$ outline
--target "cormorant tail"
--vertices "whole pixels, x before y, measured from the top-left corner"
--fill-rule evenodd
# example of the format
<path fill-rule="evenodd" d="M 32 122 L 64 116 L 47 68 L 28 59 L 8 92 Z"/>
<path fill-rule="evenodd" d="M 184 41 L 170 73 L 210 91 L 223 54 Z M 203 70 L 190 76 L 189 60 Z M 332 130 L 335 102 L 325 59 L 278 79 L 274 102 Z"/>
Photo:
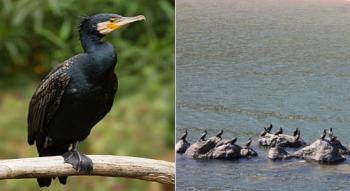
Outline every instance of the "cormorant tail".
<path fill-rule="evenodd" d="M 51 179 L 53 178 L 50 177 L 48 178 L 37 178 L 37 181 L 40 187 L 49 187 L 51 183 Z"/>
<path fill-rule="evenodd" d="M 59 176 L 58 178 L 60 183 L 62 184 L 66 184 L 67 180 L 68 177 L 66 176 Z"/>

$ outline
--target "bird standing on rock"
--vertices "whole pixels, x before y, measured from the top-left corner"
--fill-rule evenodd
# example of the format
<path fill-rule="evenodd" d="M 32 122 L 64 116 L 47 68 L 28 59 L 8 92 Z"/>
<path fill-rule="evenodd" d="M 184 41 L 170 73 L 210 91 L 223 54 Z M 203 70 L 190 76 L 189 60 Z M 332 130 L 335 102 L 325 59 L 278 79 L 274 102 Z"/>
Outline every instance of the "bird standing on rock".
<path fill-rule="evenodd" d="M 293 133 L 293 136 L 296 136 L 298 134 L 299 130 L 297 127 L 296 129 Z"/>
<path fill-rule="evenodd" d="M 283 133 L 283 129 L 281 128 L 276 132 L 275 131 L 274 135 L 278 135 Z"/>
<path fill-rule="evenodd" d="M 40 157 L 44 156 L 63 155 L 65 163 L 69 163 L 79 172 L 91 173 L 93 169 L 93 165 L 91 159 L 77 151 L 77 147 L 78 143 L 83 140 L 90 134 L 90 130 L 109 112 L 112 106 L 118 85 L 117 78 L 114 72 L 117 60 L 117 55 L 112 45 L 101 40 L 104 36 L 117 29 L 132 22 L 145 20 L 145 16 L 125 17 L 115 14 L 98 14 L 93 16 L 89 16 L 82 19 L 79 26 L 80 39 L 84 52 L 74 56 L 55 67 L 42 81 L 36 90 L 30 102 L 28 117 L 28 143 L 32 146 L 35 142 Z M 40 187 L 49 186 L 53 177 L 39 178 L 37 180 Z M 65 184 L 67 179 L 65 176 L 58 177 L 60 183 Z M 72 150 L 68 150 L 72 144 Z"/>
<path fill-rule="evenodd" d="M 247 140 L 249 141 L 245 144 L 245 147 L 249 147 L 250 146 L 252 142 L 252 138 L 251 137 Z"/>
<path fill-rule="evenodd" d="M 332 128 L 330 128 L 329 133 L 329 138 L 332 138 L 333 136 L 333 132 Z"/>
<path fill-rule="evenodd" d="M 321 135 L 320 139 L 323 140 L 324 140 L 324 139 L 326 136 L 327 130 L 325 128 L 323 132 Z"/>
<path fill-rule="evenodd" d="M 183 134 L 180 138 L 181 140 L 185 140 L 188 134 L 188 132 L 186 128 L 185 133 L 183 133 Z"/>
<path fill-rule="evenodd" d="M 201 141 L 205 141 L 206 136 L 207 134 L 207 130 L 204 130 L 204 134 L 203 132 L 199 140 Z"/>
<path fill-rule="evenodd" d="M 220 130 L 216 135 L 216 137 L 220 138 L 221 139 L 223 138 L 221 137 L 223 133 L 223 130 Z"/>
<path fill-rule="evenodd" d="M 232 145 L 236 143 L 237 139 L 237 137 L 234 138 L 230 140 L 230 144 L 232 144 Z"/>
<path fill-rule="evenodd" d="M 266 128 L 264 127 L 265 130 L 269 133 L 270 133 L 273 127 L 274 126 L 270 123 Z"/>

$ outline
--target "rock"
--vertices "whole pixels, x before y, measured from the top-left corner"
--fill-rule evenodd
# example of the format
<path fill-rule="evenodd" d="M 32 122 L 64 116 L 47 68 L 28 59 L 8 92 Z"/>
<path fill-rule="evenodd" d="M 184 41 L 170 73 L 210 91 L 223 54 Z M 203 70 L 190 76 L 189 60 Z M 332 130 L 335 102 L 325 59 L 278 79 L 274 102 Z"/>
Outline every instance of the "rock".
<path fill-rule="evenodd" d="M 176 143 L 175 148 L 176 152 L 179 153 L 185 153 L 188 148 L 190 147 L 190 143 L 185 140 L 180 140 Z"/>
<path fill-rule="evenodd" d="M 350 150 L 344 146 L 342 144 L 339 140 L 336 140 L 332 141 L 332 143 L 335 147 L 339 149 L 340 154 L 346 155 L 350 155 Z"/>
<path fill-rule="evenodd" d="M 281 147 L 294 147 L 296 148 L 307 145 L 306 144 L 306 142 L 299 137 L 298 139 L 298 136 L 295 136 L 284 134 L 275 135 L 270 133 L 266 133 L 265 135 L 260 137 L 258 141 L 261 146 L 267 146 L 267 147 L 271 146 L 271 144 L 273 139 L 277 139 L 277 144 Z"/>
<path fill-rule="evenodd" d="M 297 151 L 293 154 L 293 156 L 307 160 L 312 160 L 317 161 L 321 163 L 331 163 L 329 164 L 343 162 L 346 158 L 341 155 L 338 148 L 332 143 L 328 140 L 323 140 L 319 139 L 310 145 L 303 148 Z"/>
<path fill-rule="evenodd" d="M 217 143 L 221 141 L 221 138 L 216 137 L 212 137 L 207 140 L 203 141 L 204 140 L 199 140 L 195 143 L 190 146 L 186 151 L 185 154 L 187 157 L 200 159 L 211 158 L 212 152 L 211 152 L 214 147 L 215 147 Z"/>
<path fill-rule="evenodd" d="M 211 154 L 211 158 L 216 159 L 238 159 L 240 156 L 241 147 L 240 146 L 235 144 L 231 144 L 230 142 L 226 142 L 228 143 L 220 144 L 214 148 Z M 223 140 L 222 142 L 224 142 Z"/>
<path fill-rule="evenodd" d="M 267 157 L 272 160 L 281 160 L 288 159 L 292 157 L 286 150 L 285 152 L 285 149 L 279 146 L 274 146 L 276 147 L 271 147 L 268 152 Z"/>
<path fill-rule="evenodd" d="M 247 147 L 245 147 L 241 149 L 240 152 L 241 157 L 246 157 L 250 158 L 248 157 L 253 157 L 258 156 L 257 152 L 252 149 L 253 148 Z"/>

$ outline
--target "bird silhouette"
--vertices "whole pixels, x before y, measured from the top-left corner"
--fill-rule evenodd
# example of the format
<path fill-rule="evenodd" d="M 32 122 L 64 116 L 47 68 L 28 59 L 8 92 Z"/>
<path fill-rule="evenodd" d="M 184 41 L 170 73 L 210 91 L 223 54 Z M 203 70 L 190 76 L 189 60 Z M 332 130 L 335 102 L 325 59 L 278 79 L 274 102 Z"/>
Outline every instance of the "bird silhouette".
<path fill-rule="evenodd" d="M 199 140 L 204 141 L 205 141 L 206 135 L 207 135 L 207 131 L 205 128 L 204 133 L 203 132 Z"/>
<path fill-rule="evenodd" d="M 249 141 L 245 144 L 245 147 L 249 147 L 250 146 L 252 142 L 252 138 L 251 137 L 247 140 Z"/>
<path fill-rule="evenodd" d="M 283 129 L 281 128 L 276 132 L 275 131 L 274 135 L 278 135 L 283 133 Z"/>
<path fill-rule="evenodd" d="M 183 134 L 180 138 L 181 140 L 185 140 L 188 134 L 188 132 L 186 128 L 185 133 L 183 133 Z"/>

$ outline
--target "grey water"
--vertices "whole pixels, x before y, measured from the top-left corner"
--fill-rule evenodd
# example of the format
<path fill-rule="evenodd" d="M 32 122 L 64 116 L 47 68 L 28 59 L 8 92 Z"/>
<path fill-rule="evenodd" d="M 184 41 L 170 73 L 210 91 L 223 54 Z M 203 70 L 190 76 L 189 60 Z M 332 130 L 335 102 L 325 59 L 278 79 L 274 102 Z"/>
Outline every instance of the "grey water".
<path fill-rule="evenodd" d="M 176 64 L 176 132 L 178 138 L 185 129 L 189 130 L 188 140 L 193 143 L 197 140 L 204 129 L 208 129 L 208 136 L 212 136 L 222 128 L 224 131 L 223 138 L 238 137 L 238 144 L 244 144 L 250 136 L 254 139 L 253 148 L 258 151 L 259 157 L 248 160 L 244 159 L 235 161 L 205 160 L 193 160 L 178 154 L 176 156 L 176 190 L 350 190 L 350 158 L 338 165 L 326 165 L 298 160 L 275 162 L 266 159 L 267 151 L 257 146 L 258 135 L 264 125 L 272 123 L 276 129 L 282 127 L 286 133 L 292 133 L 297 126 L 301 130 L 301 137 L 309 143 L 319 138 L 323 129 L 332 127 L 336 136 L 347 146 L 350 142 L 350 1 L 336 0 L 176 0 Z"/>

